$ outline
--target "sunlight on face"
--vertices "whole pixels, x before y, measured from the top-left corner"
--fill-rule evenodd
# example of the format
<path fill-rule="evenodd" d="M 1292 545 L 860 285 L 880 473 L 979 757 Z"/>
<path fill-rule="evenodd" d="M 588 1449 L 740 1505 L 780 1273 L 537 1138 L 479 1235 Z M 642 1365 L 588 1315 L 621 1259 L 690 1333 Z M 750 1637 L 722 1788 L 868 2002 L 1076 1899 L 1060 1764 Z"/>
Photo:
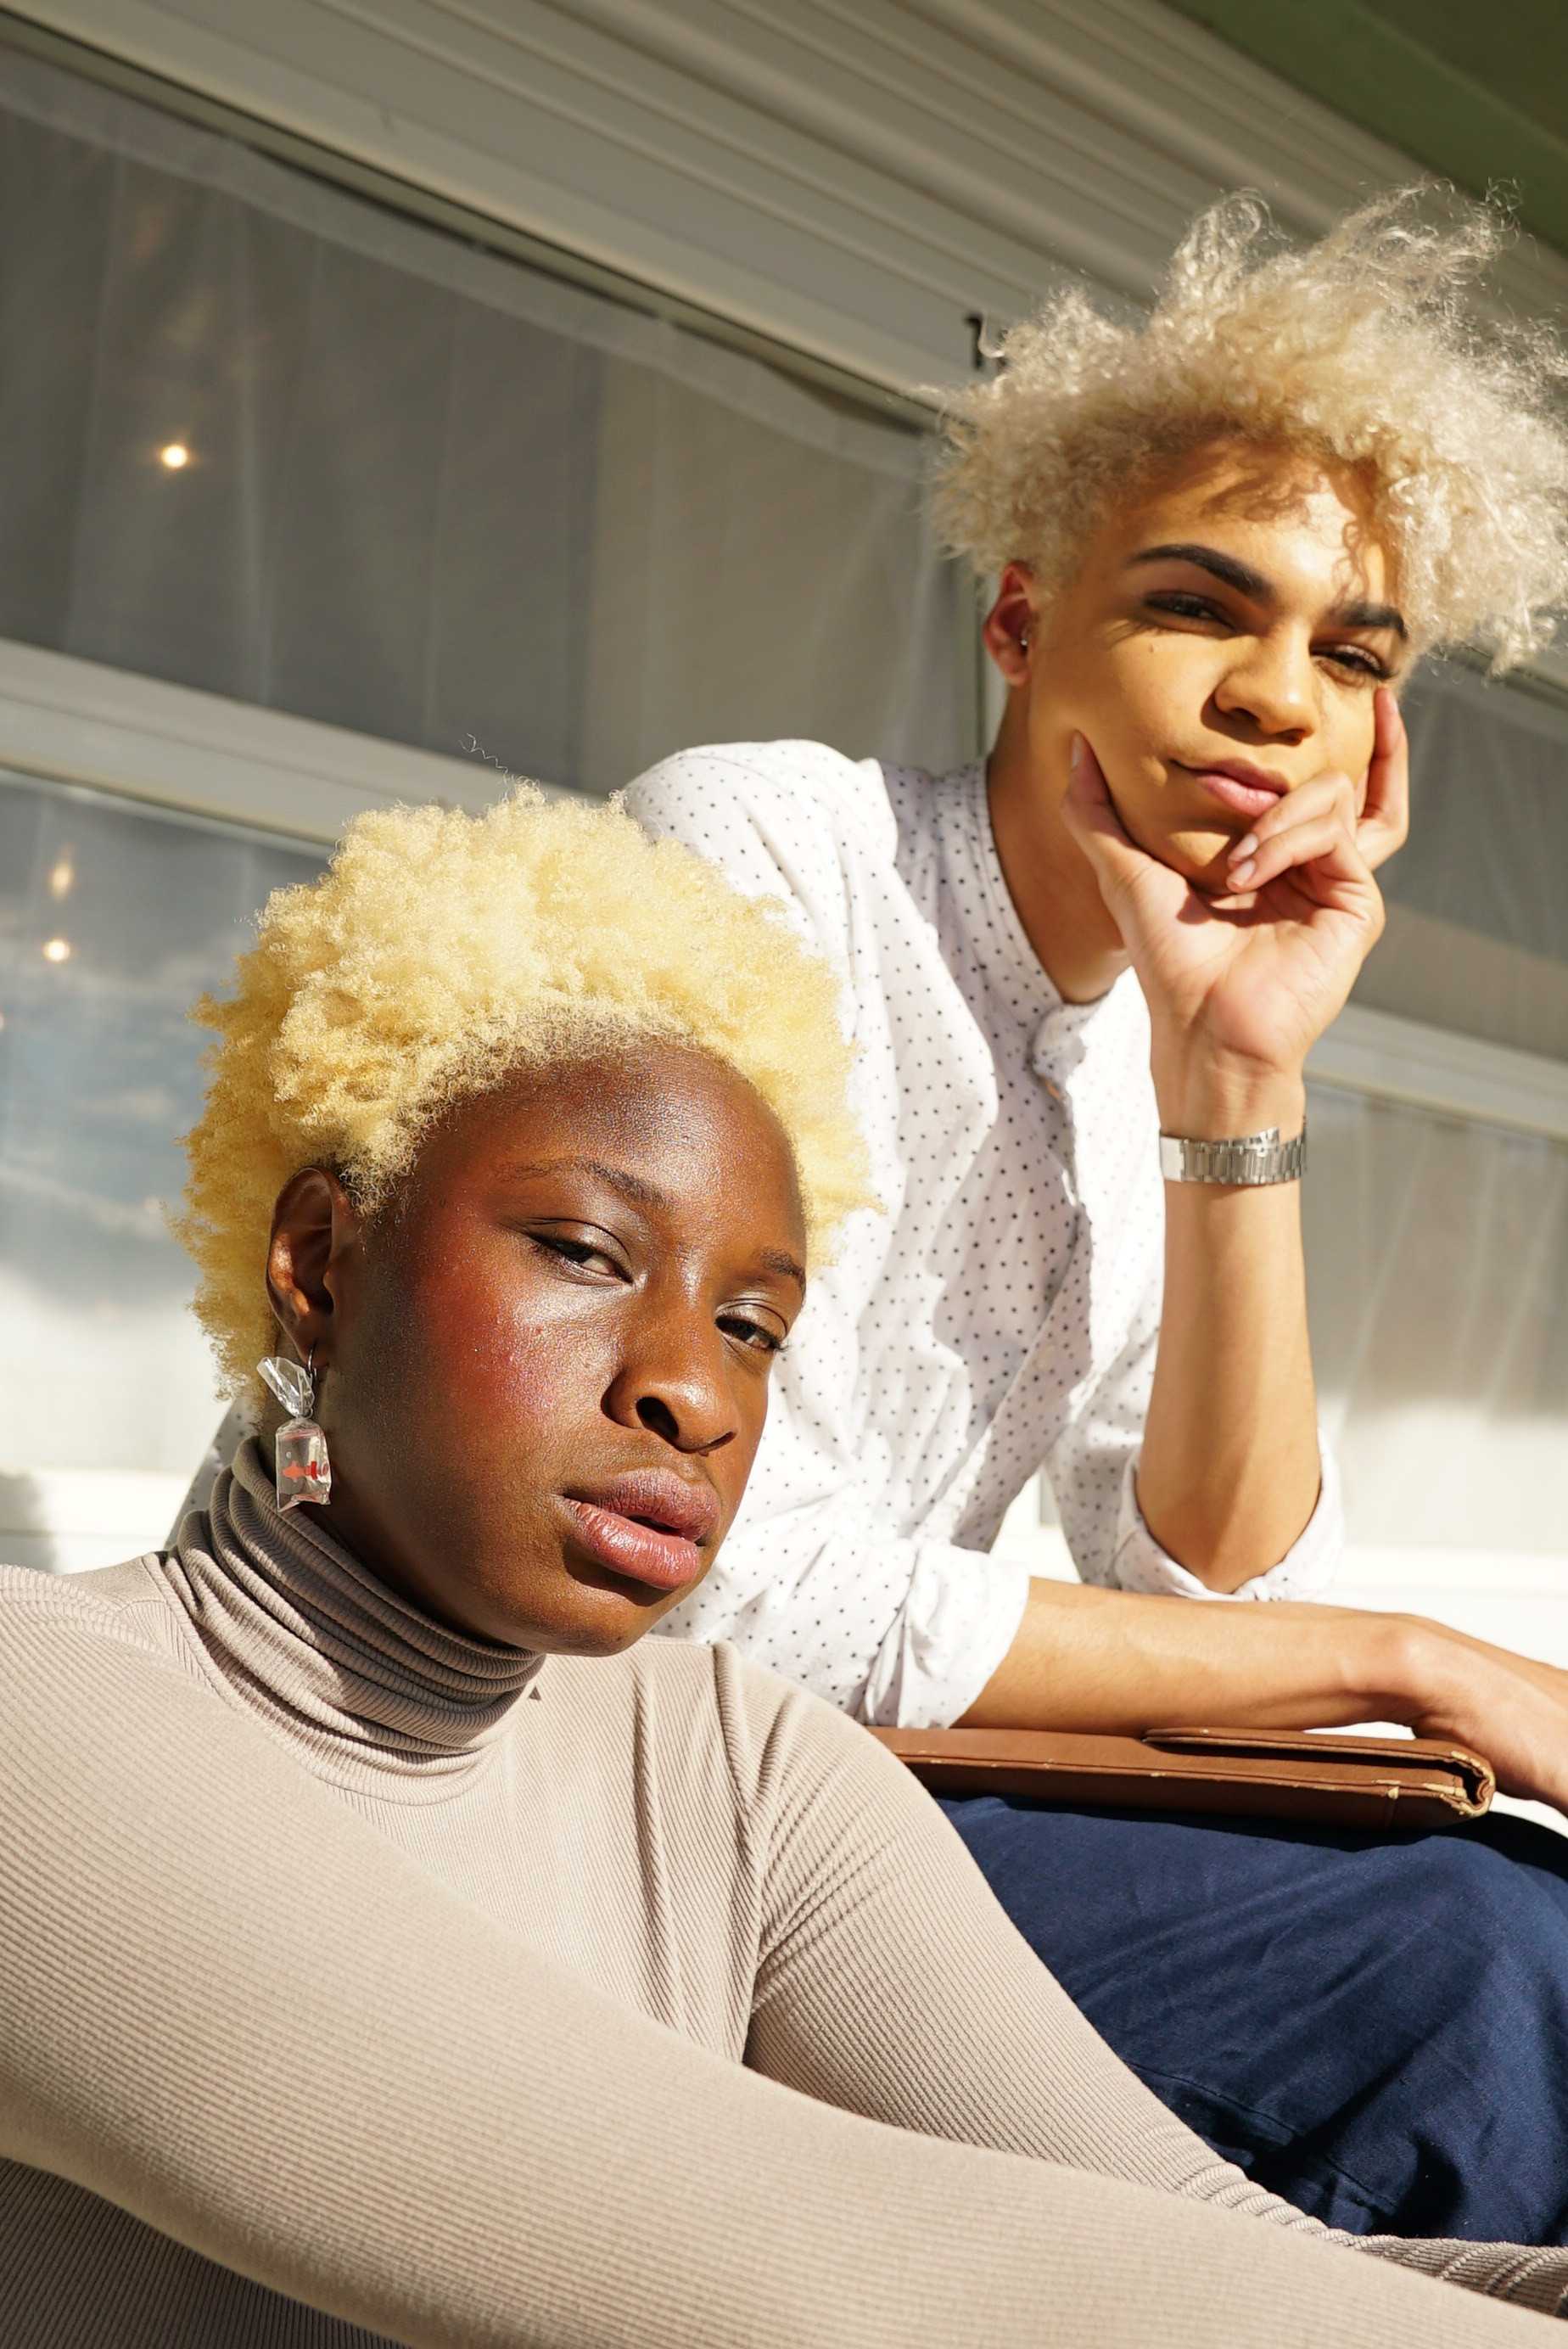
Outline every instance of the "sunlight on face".
<path fill-rule="evenodd" d="M 1225 850 L 1253 822 L 1243 801 L 1262 777 L 1290 791 L 1330 771 L 1346 773 L 1363 792 L 1373 742 L 1375 689 L 1398 675 L 1406 651 L 1389 559 L 1372 531 L 1359 483 L 1297 451 L 1262 450 L 1227 442 L 1202 449 L 1148 482 L 1104 517 L 1074 577 L 1036 617 L 1027 694 L 1030 759 L 1039 771 L 1064 779 L 1071 732 L 1082 730 L 1095 750 L 1125 826 L 1141 846 L 1193 879 L 1222 886 Z"/>
<path fill-rule="evenodd" d="M 559 1652 L 613 1654 L 643 1634 L 707 1571 L 739 1503 L 766 1415 L 770 1367 L 802 1299 L 806 1235 L 793 1153 L 776 1116 L 738 1071 L 676 1041 L 642 1040 L 519 1071 L 496 1092 L 458 1105 L 423 1141 L 391 1215 L 367 1228 L 337 1262 L 330 1370 L 318 1405 L 335 1464 L 329 1528 L 407 1597 L 468 1634 Z M 675 1516 L 652 1498 L 615 1500 L 627 1478 L 680 1488 Z M 637 1528 L 687 1536 L 655 1556 Z"/>

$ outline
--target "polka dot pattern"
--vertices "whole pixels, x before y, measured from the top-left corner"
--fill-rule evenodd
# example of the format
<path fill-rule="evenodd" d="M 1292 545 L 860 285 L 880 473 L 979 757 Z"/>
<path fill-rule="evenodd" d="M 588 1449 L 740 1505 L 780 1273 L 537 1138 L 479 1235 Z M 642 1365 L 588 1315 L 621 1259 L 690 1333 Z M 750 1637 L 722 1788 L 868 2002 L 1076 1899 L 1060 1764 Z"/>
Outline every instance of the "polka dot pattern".
<path fill-rule="evenodd" d="M 663 1627 L 683 1637 L 731 1640 L 758 1661 L 875 1723 L 932 1726 L 967 1710 L 1012 1642 L 1027 1589 L 1027 1566 L 989 1550 L 1010 1501 L 1043 1465 L 1083 1578 L 1129 1589 L 1213 1597 L 1152 1539 L 1137 1509 L 1133 1475 L 1152 1379 L 1161 1294 L 1163 1209 L 1146 1007 L 1130 974 L 1093 1006 L 1065 1005 L 1030 947 L 1000 873 L 980 765 L 940 778 L 789 741 L 694 750 L 664 761 L 632 786 L 627 803 L 640 823 L 714 859 L 747 892 L 782 896 L 800 930 L 838 965 L 859 1054 L 855 1087 L 885 1214 L 856 1216 L 832 1267 L 820 1276 L 777 1372 L 770 1418 L 742 1513 L 710 1578 Z M 1331 1575 L 1340 1541 L 1338 1502 L 1327 1463 L 1320 1508 L 1287 1558 L 1244 1588 L 1247 1597 L 1312 1596 Z"/>

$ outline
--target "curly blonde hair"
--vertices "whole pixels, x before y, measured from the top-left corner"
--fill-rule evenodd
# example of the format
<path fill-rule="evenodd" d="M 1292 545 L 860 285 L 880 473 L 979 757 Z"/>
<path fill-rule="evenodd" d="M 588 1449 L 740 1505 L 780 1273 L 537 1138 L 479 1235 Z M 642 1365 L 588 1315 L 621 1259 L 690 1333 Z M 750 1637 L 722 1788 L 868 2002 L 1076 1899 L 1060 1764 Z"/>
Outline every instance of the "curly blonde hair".
<path fill-rule="evenodd" d="M 678 843 L 651 841 L 620 806 L 552 799 L 529 783 L 478 818 L 434 805 L 366 813 L 352 823 L 321 879 L 275 892 L 262 912 L 255 947 L 237 959 L 237 991 L 226 1001 L 205 997 L 191 1015 L 217 1030 L 203 1116 L 185 1139 L 191 1174 L 177 1231 L 199 1267 L 195 1311 L 213 1343 L 225 1390 L 255 1398 L 254 1365 L 276 1342 L 263 1283 L 273 1204 L 289 1177 L 311 1163 L 330 1165 L 367 1214 L 387 1203 L 432 1123 L 457 1101 L 492 1090 L 521 1064 L 548 1065 L 645 1036 L 686 1042 L 734 1067 L 777 1115 L 792 1145 L 814 1254 L 823 1254 L 842 1217 L 871 1199 L 863 1141 L 847 1103 L 851 1049 L 839 1024 L 837 982 L 828 963 L 800 943 L 777 902 L 744 898 L 717 870 Z"/>
<path fill-rule="evenodd" d="M 1542 649 L 1568 598 L 1568 430 L 1560 403 L 1568 351 L 1545 325 L 1509 325 L 1477 316 L 1465 297 L 1511 231 L 1501 207 L 1449 197 L 1443 218 L 1430 217 L 1435 190 L 1418 184 L 1367 203 L 1308 249 L 1282 248 L 1258 200 L 1231 196 L 1198 217 L 1175 254 L 1150 314 L 1131 324 L 1105 316 L 1080 289 L 1064 292 L 1004 337 L 996 377 L 944 399 L 945 443 L 934 492 L 938 522 L 951 546 L 990 579 L 1011 560 L 1029 561 L 1049 591 L 1066 583 L 1100 512 L 1130 482 L 1222 436 L 1305 450 L 1358 472 L 1371 492 L 1371 523 L 1390 548 L 1416 648 L 1473 647 L 1499 671 Z"/>

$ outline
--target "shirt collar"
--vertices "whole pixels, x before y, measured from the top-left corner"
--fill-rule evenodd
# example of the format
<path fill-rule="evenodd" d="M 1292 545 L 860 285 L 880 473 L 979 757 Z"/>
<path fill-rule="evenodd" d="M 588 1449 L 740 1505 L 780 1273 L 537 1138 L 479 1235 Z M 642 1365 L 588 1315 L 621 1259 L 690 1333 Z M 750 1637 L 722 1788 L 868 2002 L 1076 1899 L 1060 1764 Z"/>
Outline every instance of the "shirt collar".
<path fill-rule="evenodd" d="M 1034 1059 L 1082 1043 L 1085 1031 L 1128 983 L 1137 984 L 1126 971 L 1103 996 L 1083 1004 L 1066 1002 L 1046 970 L 1023 926 L 1001 865 L 989 806 L 985 761 L 976 761 L 937 782 L 937 805 L 952 812 L 953 847 L 963 856 L 979 887 L 990 918 L 984 934 L 971 936 L 970 949 L 984 968 L 987 980 L 1016 1006 L 1021 1025 L 1032 1035 Z"/>

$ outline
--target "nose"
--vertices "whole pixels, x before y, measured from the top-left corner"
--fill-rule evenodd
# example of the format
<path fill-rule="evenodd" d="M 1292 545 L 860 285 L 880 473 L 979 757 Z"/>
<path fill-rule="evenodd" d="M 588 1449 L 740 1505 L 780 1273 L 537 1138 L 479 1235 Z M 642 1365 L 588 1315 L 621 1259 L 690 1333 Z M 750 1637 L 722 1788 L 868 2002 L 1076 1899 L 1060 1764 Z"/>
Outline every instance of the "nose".
<path fill-rule="evenodd" d="M 683 1454 L 705 1458 L 733 1441 L 738 1423 L 723 1367 L 723 1337 L 710 1323 L 700 1325 L 684 1315 L 662 1316 L 657 1325 L 644 1330 L 627 1351 L 604 1393 L 603 1411 L 619 1425 L 647 1430 Z"/>
<path fill-rule="evenodd" d="M 1233 655 L 1214 691 L 1215 705 L 1228 719 L 1248 720 L 1261 737 L 1285 743 L 1297 743 L 1310 737 L 1318 724 L 1317 679 L 1309 642 L 1294 631 L 1282 626 L 1234 640 Z"/>

